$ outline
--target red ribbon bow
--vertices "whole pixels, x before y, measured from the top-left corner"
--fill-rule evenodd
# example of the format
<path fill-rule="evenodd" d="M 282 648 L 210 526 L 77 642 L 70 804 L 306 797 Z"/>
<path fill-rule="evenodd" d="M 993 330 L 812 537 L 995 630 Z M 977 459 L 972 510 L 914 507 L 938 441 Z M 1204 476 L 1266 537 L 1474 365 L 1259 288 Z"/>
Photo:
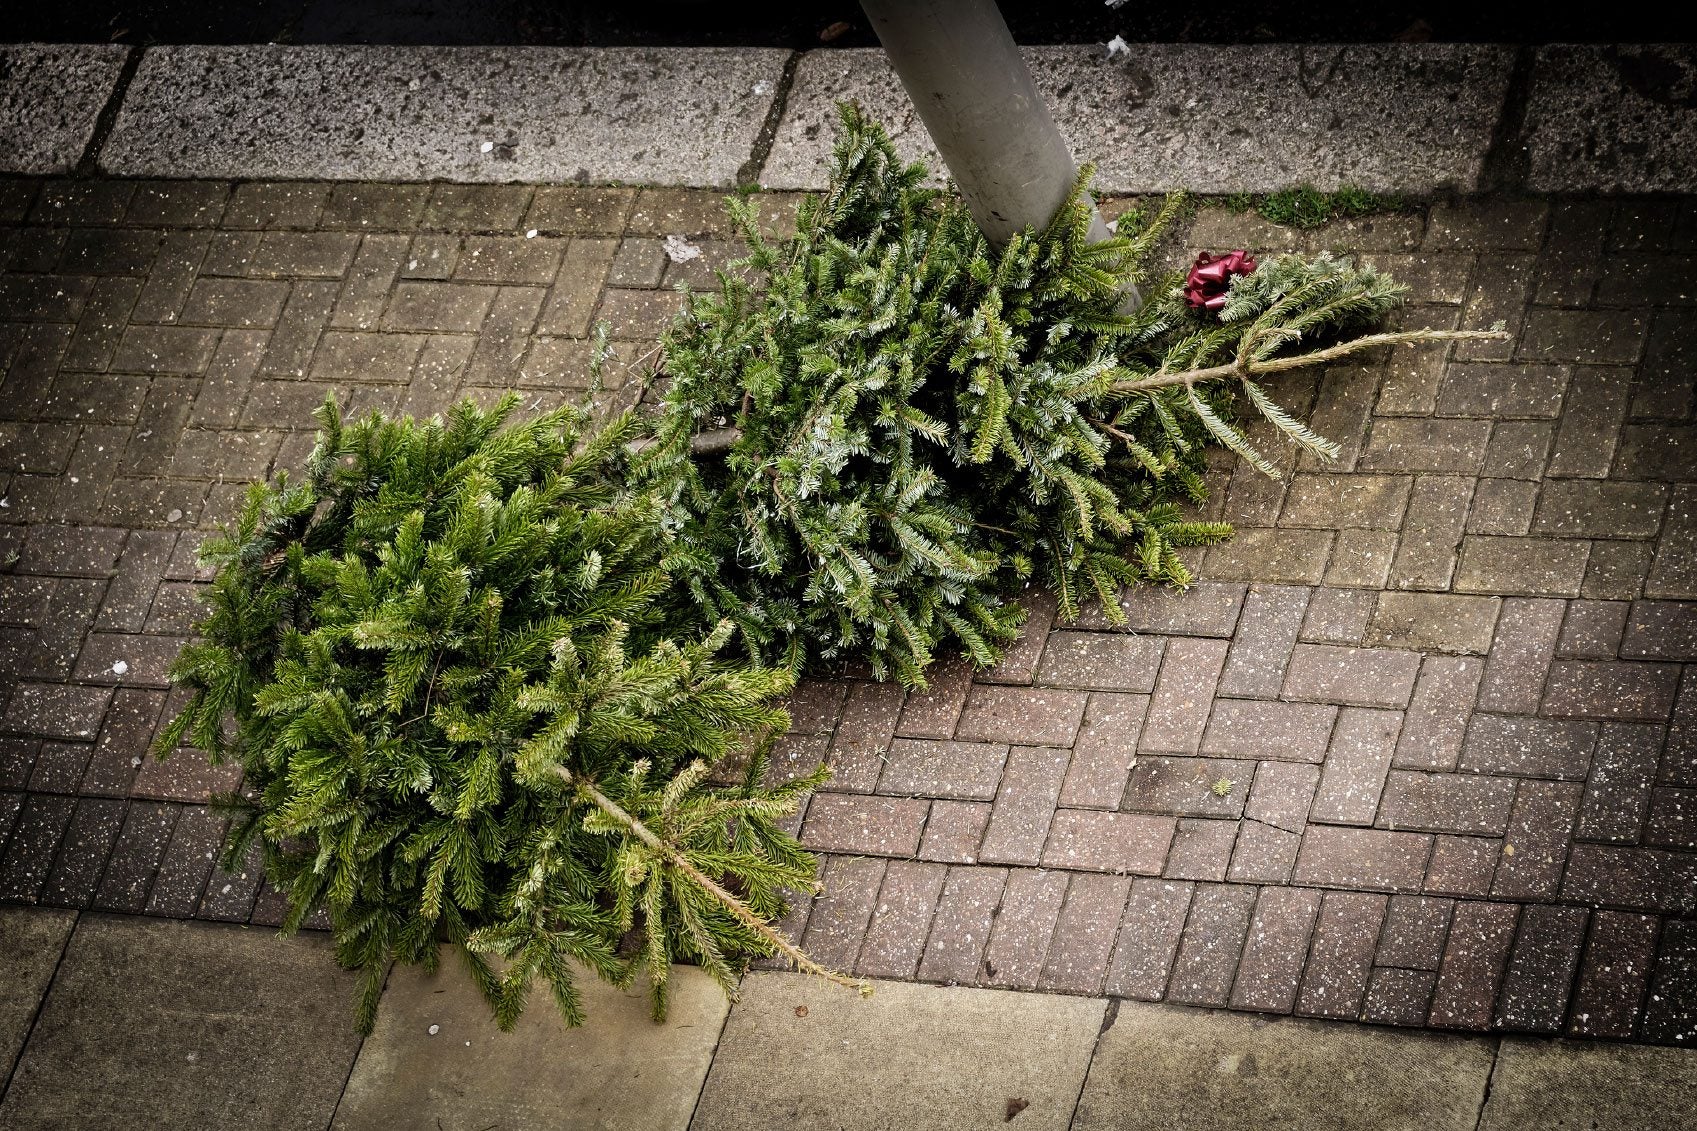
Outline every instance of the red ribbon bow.
<path fill-rule="evenodd" d="M 1237 276 L 1250 274 L 1257 268 L 1256 260 L 1243 250 L 1235 250 L 1218 257 L 1206 251 L 1200 253 L 1187 277 L 1183 290 L 1186 301 L 1194 309 L 1216 312 L 1224 306 L 1231 279 Z"/>

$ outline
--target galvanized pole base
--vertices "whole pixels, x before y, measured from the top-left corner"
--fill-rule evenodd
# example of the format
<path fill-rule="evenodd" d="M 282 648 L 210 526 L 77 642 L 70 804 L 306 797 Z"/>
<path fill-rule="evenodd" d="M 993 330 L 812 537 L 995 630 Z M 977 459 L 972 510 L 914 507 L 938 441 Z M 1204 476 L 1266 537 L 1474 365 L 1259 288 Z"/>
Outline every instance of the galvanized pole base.
<path fill-rule="evenodd" d="M 1076 164 L 993 0 L 861 0 L 861 4 L 969 209 L 987 238 L 1000 247 L 1023 227 L 1044 227 L 1066 200 L 1078 173 Z M 1111 235 L 1098 212 L 1092 224 L 1092 241 L 1106 240 Z M 1131 304 L 1138 300 L 1134 290 L 1126 297 Z"/>

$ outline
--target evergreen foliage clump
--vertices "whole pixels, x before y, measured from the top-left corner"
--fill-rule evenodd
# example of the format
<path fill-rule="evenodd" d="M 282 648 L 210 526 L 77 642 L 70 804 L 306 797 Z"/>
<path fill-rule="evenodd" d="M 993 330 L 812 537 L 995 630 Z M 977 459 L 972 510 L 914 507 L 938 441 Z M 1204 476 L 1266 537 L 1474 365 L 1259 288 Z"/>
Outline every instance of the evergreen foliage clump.
<path fill-rule="evenodd" d="M 732 989 L 742 956 L 771 953 L 779 939 L 764 923 L 783 911 L 782 887 L 809 888 L 815 863 L 777 824 L 817 779 L 763 789 L 761 737 L 787 722 L 775 699 L 791 685 L 787 672 L 721 659 L 730 626 L 705 632 L 659 620 L 665 539 L 651 499 L 628 488 L 628 448 L 640 425 L 629 414 L 592 433 L 576 408 L 508 424 L 513 398 L 487 412 L 463 403 L 444 421 L 341 420 L 331 401 L 303 481 L 255 485 L 231 531 L 205 551 L 217 571 L 199 641 L 187 647 L 171 673 L 193 696 L 159 743 L 167 751 L 183 740 L 243 768 L 247 795 L 228 850 L 238 860 L 257 837 L 271 880 L 288 899 L 287 931 L 321 908 L 328 911 L 340 963 L 361 972 L 357 1023 L 368 1031 L 390 960 L 435 966 L 441 943 L 455 943 L 503 1027 L 514 1022 L 533 983 L 544 983 L 569 1023 L 582 1017 L 573 964 L 620 983 L 646 967 L 659 1011 L 672 958 L 696 961 Z M 743 785 L 712 786 L 707 775 L 730 754 L 753 755 Z"/>
<path fill-rule="evenodd" d="M 1263 378 L 1386 343 L 1506 335 L 1462 330 L 1356 334 L 1399 302 L 1403 290 L 1375 270 L 1328 257 L 1275 256 L 1231 280 L 1217 311 L 1190 308 L 1177 275 L 1156 269 L 1162 234 L 1183 208 L 1179 199 L 1094 245 L 1084 178 L 1049 225 L 992 248 L 958 199 L 925 187 L 922 167 L 900 164 L 883 132 L 847 107 L 830 190 L 802 204 L 793 238 L 765 240 L 746 201 L 730 205 L 751 254 L 712 294 L 693 296 L 663 342 L 671 395 L 656 420 L 626 413 L 597 428 L 575 407 L 515 422 L 512 397 L 488 412 L 464 403 L 441 420 L 342 419 L 330 403 L 303 478 L 254 486 L 227 536 L 209 544 L 209 613 L 171 674 L 192 696 L 158 743 L 164 753 L 185 740 L 245 773 L 228 859 L 261 845 L 269 879 L 287 899 L 286 931 L 327 912 L 341 963 L 362 971 L 358 1023 L 369 1030 L 388 962 L 437 963 L 443 943 L 456 944 L 502 1025 L 511 1025 L 539 981 L 571 1023 L 582 1016 L 574 969 L 624 983 L 646 969 L 660 1012 L 672 959 L 698 962 L 729 990 L 747 957 L 775 953 L 838 982 L 771 927 L 788 891 L 811 888 L 815 863 L 778 824 L 821 776 L 766 786 L 765 746 L 786 721 L 776 702 L 806 665 L 851 658 L 913 686 L 943 648 L 988 666 L 1018 631 L 1017 592 L 1031 584 L 1054 590 L 1064 619 L 1093 599 L 1115 620 L 1124 584 L 1188 584 L 1180 550 L 1229 537 L 1226 525 L 1194 520 L 1207 448 L 1220 445 L 1273 473 L 1233 420 L 1253 413 L 1293 444 L 1326 455 L 1336 449 L 1281 407 Z"/>
<path fill-rule="evenodd" d="M 1122 584 L 1190 582 L 1178 551 L 1229 537 L 1228 526 L 1186 518 L 1186 505 L 1202 501 L 1205 448 L 1222 444 L 1272 473 L 1233 422 L 1234 409 L 1264 416 L 1291 442 L 1327 455 L 1336 449 L 1287 413 L 1252 377 L 1333 356 L 1321 350 L 1291 357 L 1294 347 L 1338 338 L 1374 323 L 1402 299 L 1403 289 L 1375 270 L 1328 257 L 1275 256 L 1235 283 L 1221 312 L 1192 311 L 1182 300 L 1178 276 L 1156 271 L 1160 239 L 1183 205 L 1174 197 L 1145 223 L 1126 219 L 1117 238 L 1092 245 L 1085 177 L 1045 230 L 1023 232 L 999 250 L 987 242 L 958 198 L 924 187 L 925 169 L 900 163 L 883 131 L 846 106 L 829 191 L 801 204 L 795 237 L 775 244 L 762 237 L 750 205 L 732 201 L 732 218 L 751 249 L 742 273 L 722 271 L 719 291 L 692 297 L 663 342 L 670 390 L 650 471 L 672 499 L 667 519 L 679 538 L 670 562 L 704 618 L 733 620 L 749 653 L 773 664 L 864 657 L 876 675 L 918 686 L 938 650 L 956 646 L 980 666 L 992 663 L 1017 630 L 1019 611 L 1006 597 L 1031 582 L 1055 591 L 1064 620 L 1092 596 L 1116 620 Z M 714 434 L 723 458 L 700 458 L 703 434 Z M 1141 285 L 1147 297 L 1128 305 L 1125 294 Z"/>

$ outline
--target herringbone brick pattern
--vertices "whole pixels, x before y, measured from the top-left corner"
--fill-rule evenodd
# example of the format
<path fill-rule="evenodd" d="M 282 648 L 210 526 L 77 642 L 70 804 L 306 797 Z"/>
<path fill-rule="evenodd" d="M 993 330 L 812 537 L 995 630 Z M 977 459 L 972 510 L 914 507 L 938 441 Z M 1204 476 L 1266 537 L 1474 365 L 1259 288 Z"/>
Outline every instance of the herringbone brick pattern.
<path fill-rule="evenodd" d="M 1188 593 L 1128 592 L 1132 633 L 1112 632 L 1098 609 L 1068 627 L 1034 594 L 1026 638 L 991 672 L 945 663 L 922 695 L 848 674 L 802 686 L 774 772 L 836 771 L 796 826 L 825 859 L 825 890 L 785 923 L 821 961 L 869 975 L 1107 995 L 1406 1025 L 1685 1042 L 1697 1039 L 1697 675 L 1697 461 L 1693 457 L 1697 338 L 1697 205 L 1663 200 L 1469 202 L 1299 234 L 1209 208 L 1188 234 L 1193 247 L 1333 248 L 1373 259 L 1415 287 L 1406 325 L 1510 325 L 1515 343 L 1412 349 L 1280 383 L 1279 395 L 1344 447 L 1330 465 L 1283 449 L 1281 482 L 1221 457 L 1207 514 L 1234 522 L 1239 536 L 1193 560 L 1201 581 Z M 237 781 L 189 751 L 159 763 L 145 751 L 172 705 L 163 672 L 196 618 L 196 546 L 252 479 L 298 463 L 311 443 L 310 410 L 330 394 L 348 409 L 426 413 L 516 387 L 538 408 L 585 389 L 591 325 L 606 320 L 620 352 L 612 387 L 651 350 L 680 283 L 703 286 L 735 253 L 711 193 L 576 187 L 75 182 L 0 181 L 0 899 L 275 924 L 280 906 L 254 867 L 228 874 L 213 865 L 221 822 L 205 801 Z M 663 241 L 675 234 L 702 252 L 674 262 Z M 767 205 L 779 227 L 794 201 L 773 197 Z"/>

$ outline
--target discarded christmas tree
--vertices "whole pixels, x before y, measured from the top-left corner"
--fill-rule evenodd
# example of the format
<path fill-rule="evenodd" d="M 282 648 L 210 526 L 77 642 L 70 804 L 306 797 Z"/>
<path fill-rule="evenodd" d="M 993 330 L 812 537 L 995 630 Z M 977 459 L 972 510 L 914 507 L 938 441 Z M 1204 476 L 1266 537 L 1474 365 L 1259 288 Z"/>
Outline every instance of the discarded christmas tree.
<path fill-rule="evenodd" d="M 464 403 L 445 422 L 341 421 L 331 403 L 303 482 L 254 486 L 231 534 L 206 550 L 218 570 L 200 635 L 172 672 L 194 695 L 160 742 L 165 750 L 184 740 L 242 766 L 249 796 L 228 848 L 234 859 L 257 837 L 271 882 L 288 898 L 287 931 L 321 908 L 328 913 L 340 963 L 361 971 L 358 1025 L 368 1031 L 390 960 L 435 965 L 442 943 L 456 944 L 503 1027 L 514 1022 L 535 979 L 545 983 L 568 1022 L 582 1019 L 573 966 L 623 984 L 645 967 L 660 1013 L 672 960 L 696 961 L 731 991 L 746 956 L 794 950 L 765 923 L 784 909 L 780 888 L 809 889 L 815 864 L 777 824 L 817 782 L 809 777 L 769 790 L 761 786 L 763 740 L 787 721 L 774 700 L 791 685 L 786 672 L 718 659 L 730 628 L 705 633 L 660 623 L 655 598 L 669 583 L 658 565 L 665 541 L 651 501 L 625 486 L 625 448 L 639 427 L 628 415 L 591 434 L 571 408 L 503 428 L 514 399 L 486 413 Z M 743 786 L 711 787 L 707 772 L 735 752 L 752 755 Z"/>
<path fill-rule="evenodd" d="M 1222 444 L 1272 474 L 1232 419 L 1235 411 L 1264 416 L 1291 442 L 1326 456 L 1336 449 L 1282 409 L 1257 378 L 1401 341 L 1504 336 L 1497 332 L 1416 331 L 1349 340 L 1399 303 L 1405 290 L 1377 271 L 1325 256 L 1199 265 L 1188 296 L 1179 275 L 1152 278 L 1159 241 L 1184 204 L 1174 197 L 1152 217 L 1123 217 L 1118 238 L 1092 245 L 1085 177 L 1044 232 L 1026 231 L 994 250 L 957 198 L 923 187 L 925 169 L 900 163 L 882 129 L 845 105 L 830 189 L 800 207 L 797 236 L 777 244 L 761 238 L 751 205 L 734 201 L 731 215 L 749 245 L 748 276 L 722 272 L 719 293 L 694 297 L 665 338 L 665 371 L 672 382 L 650 473 L 672 499 L 667 520 L 679 533 L 672 563 L 704 619 L 732 619 L 748 653 L 773 663 L 865 658 L 876 674 L 918 686 L 938 650 L 953 646 L 985 666 L 1016 633 L 1019 611 L 1006 598 L 1029 582 L 1054 590 L 1066 620 L 1091 596 L 1117 621 L 1119 587 L 1129 583 L 1188 584 L 1179 550 L 1229 537 L 1226 525 L 1187 519 L 1185 505 L 1202 501 L 1205 447 Z M 1120 311 L 1121 295 L 1134 284 L 1147 296 L 1135 312 Z"/>
<path fill-rule="evenodd" d="M 541 978 L 570 1022 L 580 1018 L 574 966 L 623 983 L 646 968 L 660 1012 L 672 959 L 697 961 L 730 990 L 745 959 L 774 952 L 835 981 L 772 928 L 787 889 L 808 890 L 815 863 L 777 823 L 821 777 L 764 785 L 764 744 L 786 721 L 774 702 L 806 666 L 848 658 L 914 686 L 944 648 L 988 666 L 1018 631 L 1017 592 L 1032 583 L 1054 590 L 1064 619 L 1094 598 L 1113 621 L 1124 584 L 1187 584 L 1181 549 L 1230 537 L 1226 525 L 1192 519 L 1208 446 L 1223 446 L 1272 474 L 1233 419 L 1256 413 L 1291 443 L 1326 456 L 1334 447 L 1280 407 L 1269 378 L 1398 342 L 1507 336 L 1496 330 L 1358 334 L 1399 302 L 1403 290 L 1375 270 L 1326 257 L 1203 256 L 1187 275 L 1154 276 L 1158 243 L 1184 204 L 1122 219 L 1120 237 L 1093 245 L 1084 179 L 1050 225 L 992 249 L 957 199 L 924 187 L 925 170 L 900 164 L 882 130 L 846 108 L 830 191 L 801 205 L 795 237 L 768 243 L 746 201 L 730 207 L 750 246 L 749 277 L 725 273 L 719 293 L 695 297 L 664 339 L 670 397 L 656 420 L 626 414 L 597 429 L 575 408 L 508 425 L 513 400 L 488 413 L 463 404 L 444 421 L 341 420 L 330 404 L 303 482 L 255 486 L 228 537 L 210 544 L 210 614 L 172 672 L 193 696 L 158 744 L 163 753 L 184 740 L 243 767 L 247 792 L 228 852 L 236 860 L 257 837 L 271 881 L 289 900 L 286 930 L 327 911 L 341 962 L 362 971 L 359 1023 L 369 1028 L 389 960 L 435 965 L 442 943 L 455 943 L 504 1026 Z M 734 754 L 748 762 L 738 787 L 712 784 Z M 1147 297 L 1130 313 L 1120 307 L 1131 284 Z"/>

